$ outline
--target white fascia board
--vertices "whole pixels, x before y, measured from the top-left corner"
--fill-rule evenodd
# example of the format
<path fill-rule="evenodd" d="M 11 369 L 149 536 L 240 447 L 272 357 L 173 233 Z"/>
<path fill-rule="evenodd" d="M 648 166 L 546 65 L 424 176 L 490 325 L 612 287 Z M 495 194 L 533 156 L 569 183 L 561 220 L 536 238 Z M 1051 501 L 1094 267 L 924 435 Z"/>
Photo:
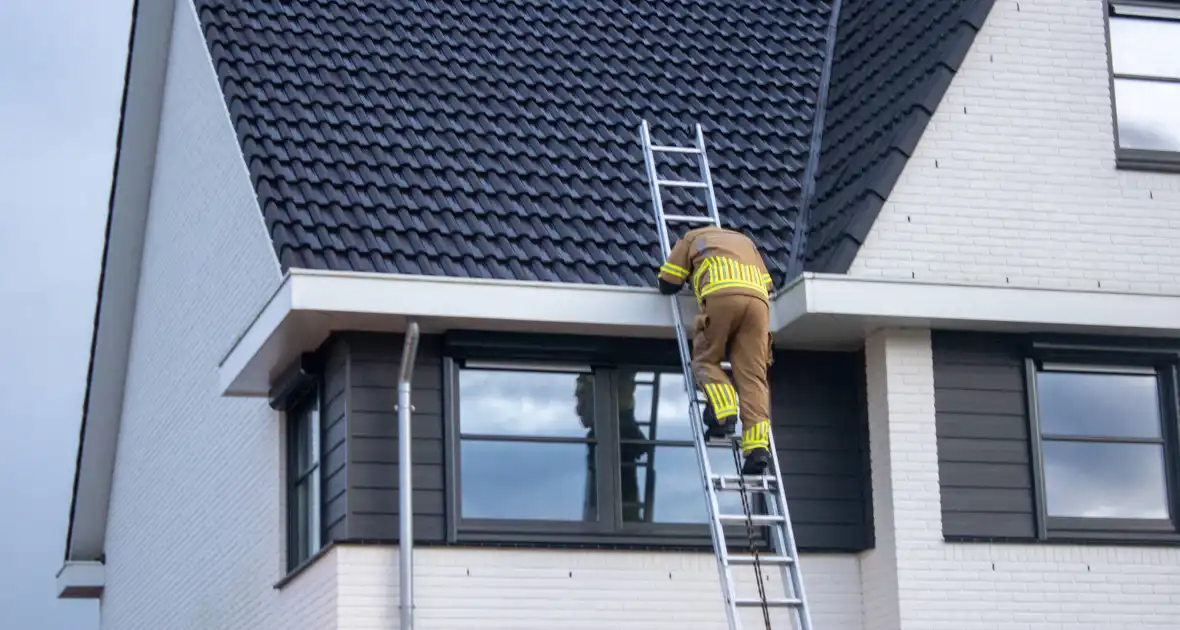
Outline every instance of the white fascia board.
<path fill-rule="evenodd" d="M 459 328 L 490 330 L 672 338 L 672 310 L 667 297 L 652 289 L 565 283 L 507 281 L 353 272 L 333 272 L 292 269 L 266 306 L 236 342 L 219 367 L 221 396 L 267 396 L 272 379 L 302 353 L 313 350 L 335 330 L 402 331 L 411 319 L 417 320 L 423 333 Z M 681 296 L 682 313 L 686 319 L 697 312 L 691 296 Z"/>
<path fill-rule="evenodd" d="M 57 599 L 97 599 L 102 596 L 105 586 L 105 567 L 102 563 L 95 561 L 66 561 L 59 570 L 56 576 Z"/>
<path fill-rule="evenodd" d="M 1180 295 L 1174 295 L 999 285 L 936 283 L 899 279 L 861 278 L 842 275 L 807 273 L 779 293 L 776 303 L 779 317 L 780 334 L 792 338 L 805 331 L 836 333 L 862 337 L 865 331 L 884 326 L 914 326 L 1006 332 L 1086 333 L 1112 335 L 1180 336 Z"/>
<path fill-rule="evenodd" d="M 137 295 L 140 266 L 154 168 L 157 139 L 171 39 L 174 2 L 135 1 L 131 24 L 130 45 L 108 219 L 89 369 L 67 534 L 66 561 L 95 560 L 103 554 L 109 501 Z"/>

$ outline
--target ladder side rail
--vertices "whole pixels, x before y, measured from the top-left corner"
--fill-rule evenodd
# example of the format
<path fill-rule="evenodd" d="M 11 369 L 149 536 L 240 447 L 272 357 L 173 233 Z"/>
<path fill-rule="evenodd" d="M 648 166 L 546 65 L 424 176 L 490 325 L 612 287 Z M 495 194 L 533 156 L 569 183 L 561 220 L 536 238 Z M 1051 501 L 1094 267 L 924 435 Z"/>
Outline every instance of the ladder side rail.
<path fill-rule="evenodd" d="M 774 491 L 776 510 L 783 518 L 775 529 L 775 539 L 776 553 L 793 559 L 792 565 L 782 567 L 784 586 L 789 586 L 787 596 L 798 599 L 800 604 L 796 609 L 796 617 L 799 630 L 812 630 L 808 601 L 805 591 L 799 556 L 788 503 L 786 499 L 782 471 L 779 460 L 774 432 L 770 430 L 768 437 L 773 469 L 776 477 L 776 487 Z"/>
<path fill-rule="evenodd" d="M 701 481 L 708 498 L 707 507 L 711 524 L 710 531 L 720 578 L 726 601 L 728 627 L 732 630 L 740 630 L 735 603 L 735 596 L 732 577 L 726 557 L 727 552 L 710 477 L 711 473 L 704 442 L 704 431 L 701 425 L 700 411 L 696 402 L 695 380 L 692 375 L 690 359 L 678 294 L 669 295 L 685 381 L 685 389 L 689 402 L 689 419 L 693 431 L 699 467 L 702 472 Z M 667 258 L 671 248 L 663 209 L 648 123 L 645 118 L 641 127 L 641 135 L 656 224 L 663 257 Z"/>
<path fill-rule="evenodd" d="M 719 212 L 717 207 L 713 183 L 711 175 L 711 170 L 709 166 L 702 126 L 698 123 L 696 126 L 697 143 L 697 147 L 700 157 L 699 163 L 700 167 L 701 180 L 706 183 L 706 201 L 709 214 L 715 225 L 720 226 Z"/>

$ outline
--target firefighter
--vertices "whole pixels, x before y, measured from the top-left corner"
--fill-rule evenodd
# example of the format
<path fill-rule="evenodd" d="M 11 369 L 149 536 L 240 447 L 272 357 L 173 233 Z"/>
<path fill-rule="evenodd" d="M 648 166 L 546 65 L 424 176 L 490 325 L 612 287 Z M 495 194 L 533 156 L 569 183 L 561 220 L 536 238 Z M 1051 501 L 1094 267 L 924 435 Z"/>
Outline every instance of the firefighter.
<path fill-rule="evenodd" d="M 661 266 L 658 276 L 660 293 L 673 295 L 689 282 L 700 309 L 692 328 L 692 367 L 695 378 L 708 399 L 704 418 L 708 437 L 726 437 L 734 434 L 740 411 L 742 453 L 745 459 L 741 474 L 760 474 L 769 463 L 770 408 L 767 369 L 772 362 L 772 334 L 769 328 L 769 291 L 772 281 L 756 244 L 739 232 L 714 226 L 707 226 L 688 231 L 673 247 L 667 261 Z M 728 353 L 737 390 L 720 366 Z"/>

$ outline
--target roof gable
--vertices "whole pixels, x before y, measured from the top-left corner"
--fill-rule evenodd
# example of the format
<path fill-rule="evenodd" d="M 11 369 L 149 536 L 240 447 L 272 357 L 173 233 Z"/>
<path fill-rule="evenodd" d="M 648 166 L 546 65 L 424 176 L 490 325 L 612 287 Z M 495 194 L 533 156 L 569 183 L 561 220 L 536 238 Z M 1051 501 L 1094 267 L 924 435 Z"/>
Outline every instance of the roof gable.
<path fill-rule="evenodd" d="M 720 212 L 727 223 L 750 234 L 763 250 L 777 287 L 799 269 L 845 272 L 994 0 L 843 0 L 702 0 L 675 2 L 501 0 L 497 2 L 439 2 L 195 0 L 279 261 L 288 267 L 641 286 L 651 286 L 660 257 L 638 131 L 642 118 L 651 121 L 656 142 L 690 144 L 693 124 L 704 126 Z M 823 129 L 813 137 L 816 104 L 831 73 Z M 834 4 L 839 12 L 835 42 L 827 42 Z"/>
<path fill-rule="evenodd" d="M 809 212 L 806 251 L 800 252 L 806 271 L 846 272 L 934 112 L 995 0 L 843 0 L 837 30 L 815 197 Z"/>

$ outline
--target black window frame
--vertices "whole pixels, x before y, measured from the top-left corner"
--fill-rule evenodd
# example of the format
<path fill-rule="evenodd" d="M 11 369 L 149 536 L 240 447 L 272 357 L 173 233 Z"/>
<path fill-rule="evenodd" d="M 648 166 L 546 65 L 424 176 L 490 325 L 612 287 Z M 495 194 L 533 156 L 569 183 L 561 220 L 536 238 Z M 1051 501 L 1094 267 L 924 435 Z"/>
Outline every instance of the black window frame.
<path fill-rule="evenodd" d="M 680 374 L 679 362 L 655 352 L 656 360 L 632 361 L 629 356 L 654 356 L 638 347 L 630 351 L 608 349 L 605 356 L 564 352 L 558 347 L 548 351 L 537 349 L 448 354 L 443 358 L 444 380 L 444 436 L 446 443 L 446 489 L 448 542 L 452 544 L 697 550 L 711 548 L 711 536 L 707 524 L 622 522 L 621 504 L 618 408 L 619 370 Z M 598 520 L 592 523 L 583 521 L 547 521 L 516 519 L 465 519 L 461 513 L 462 496 L 459 421 L 459 372 L 468 364 L 484 369 L 517 369 L 580 370 L 593 375 L 596 431 L 595 468 L 598 485 Z M 731 548 L 746 547 L 747 533 L 745 525 L 726 525 L 726 536 Z M 768 550 L 767 527 L 755 527 L 754 542 L 760 551 Z M 755 512 L 765 512 L 765 505 L 755 504 Z"/>
<path fill-rule="evenodd" d="M 1116 168 L 1128 170 L 1145 170 L 1171 172 L 1180 172 L 1180 148 L 1174 151 L 1134 148 L 1125 148 L 1121 145 L 1118 121 L 1118 100 L 1116 94 L 1116 80 L 1121 79 L 1131 79 L 1180 84 L 1180 79 L 1174 78 L 1125 74 L 1116 72 L 1114 68 L 1114 44 L 1111 33 L 1111 21 L 1120 18 L 1155 20 L 1173 23 L 1180 30 L 1180 0 L 1105 0 L 1104 15 L 1104 31 L 1106 43 L 1109 86 Z M 1148 11 L 1151 15 L 1137 13 L 1136 9 Z M 1162 14 L 1155 14 L 1153 10 L 1162 10 Z"/>
<path fill-rule="evenodd" d="M 314 560 L 327 545 L 325 521 L 324 479 L 322 474 L 324 438 L 322 388 L 318 380 L 306 387 L 286 409 L 286 471 L 284 483 L 286 495 L 286 549 L 287 571 L 293 572 Z M 309 449 L 314 458 L 303 470 L 299 468 L 300 451 L 304 448 L 303 435 L 313 436 L 313 448 Z M 305 484 L 314 494 L 315 507 L 303 514 L 300 509 L 300 491 Z M 306 432 L 302 431 L 304 423 L 312 425 Z"/>
<path fill-rule="evenodd" d="M 1180 542 L 1180 397 L 1179 376 L 1180 356 L 1175 349 L 1156 350 L 1145 347 L 1114 347 L 1042 343 L 1033 343 L 1024 360 L 1024 371 L 1031 466 L 1033 474 L 1033 511 L 1036 539 L 1044 541 L 1085 542 Z M 1155 374 L 1160 408 L 1161 436 L 1160 440 L 1140 440 L 1132 438 L 1067 438 L 1072 440 L 1108 443 L 1162 443 L 1165 470 L 1168 519 L 1153 519 L 1054 517 L 1048 515 L 1047 507 L 1043 441 L 1064 438 L 1041 433 L 1040 402 L 1037 390 L 1038 376 L 1042 371 L 1074 371 L 1116 374 Z"/>

